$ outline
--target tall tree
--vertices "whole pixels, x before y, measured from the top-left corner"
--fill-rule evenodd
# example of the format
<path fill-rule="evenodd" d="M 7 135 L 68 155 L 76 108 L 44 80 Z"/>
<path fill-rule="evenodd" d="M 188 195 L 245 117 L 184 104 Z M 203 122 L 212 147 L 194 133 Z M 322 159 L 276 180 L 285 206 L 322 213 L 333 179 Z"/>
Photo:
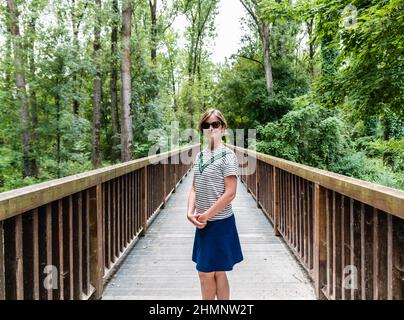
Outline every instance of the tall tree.
<path fill-rule="evenodd" d="M 131 0 L 124 0 L 122 11 L 122 51 L 121 74 L 121 97 L 122 109 L 121 142 L 122 149 L 121 152 L 121 161 L 125 162 L 132 159 L 132 127 L 131 104 L 132 95 L 131 86 L 131 49 L 130 45 L 131 33 L 131 19 L 132 13 Z"/>
<path fill-rule="evenodd" d="M 92 163 L 94 168 L 98 168 L 101 164 L 100 147 L 100 134 L 101 92 L 102 85 L 101 78 L 101 74 L 100 49 L 100 45 L 101 21 L 100 17 L 101 11 L 101 0 L 96 0 L 96 5 L 95 12 L 96 20 L 94 26 L 93 60 L 95 69 L 93 84 L 93 136 Z"/>
<path fill-rule="evenodd" d="M 270 97 L 273 93 L 273 83 L 272 64 L 271 60 L 270 37 L 270 24 L 267 19 L 263 18 L 260 13 L 260 2 L 257 0 L 240 0 L 243 6 L 247 11 L 253 20 L 255 24 L 263 46 L 263 56 L 265 75 L 267 92 Z"/>
<path fill-rule="evenodd" d="M 151 59 L 154 64 L 156 63 L 157 51 L 157 0 L 149 0 L 149 4 L 151 16 L 151 28 L 150 26 L 151 32 Z"/>
<path fill-rule="evenodd" d="M 118 152 L 119 140 L 119 136 L 118 97 L 117 92 L 118 70 L 117 52 L 118 32 L 119 17 L 118 4 L 118 0 L 112 0 L 112 11 L 111 46 L 111 63 L 110 90 L 111 108 L 112 144 L 112 149 L 111 158 L 114 162 L 119 159 L 120 155 Z"/>
<path fill-rule="evenodd" d="M 12 39 L 14 54 L 14 61 L 17 95 L 20 107 L 22 136 L 23 160 L 23 176 L 37 176 L 38 173 L 37 164 L 33 151 L 30 112 L 28 95 L 27 94 L 25 74 L 25 68 L 23 62 L 23 53 L 22 38 L 19 29 L 19 14 L 14 0 L 7 0 L 8 11 L 9 15 L 9 26 Z"/>
<path fill-rule="evenodd" d="M 88 2 L 86 1 L 82 3 L 76 3 L 76 0 L 71 0 L 71 7 L 70 12 L 71 18 L 71 22 L 73 34 L 73 47 L 76 53 L 80 53 L 79 32 L 80 26 L 82 22 L 84 13 L 87 6 Z M 78 70 L 74 70 L 72 77 L 73 85 L 76 91 L 73 97 L 73 111 L 74 115 L 78 116 L 80 104 L 79 100 L 79 96 L 78 92 L 80 91 L 80 81 L 78 77 Z M 84 8 L 79 8 L 81 4 Z M 76 58 L 80 58 L 77 55 Z"/>

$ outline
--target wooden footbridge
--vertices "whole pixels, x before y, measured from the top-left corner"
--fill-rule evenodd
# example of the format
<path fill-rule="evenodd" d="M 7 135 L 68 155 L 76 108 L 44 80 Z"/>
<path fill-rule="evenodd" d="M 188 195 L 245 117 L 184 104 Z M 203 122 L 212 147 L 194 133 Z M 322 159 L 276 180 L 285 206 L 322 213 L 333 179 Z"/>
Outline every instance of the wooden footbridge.
<path fill-rule="evenodd" d="M 14 190 L 0 194 L 0 299 L 43 299 L 47 300 L 78 299 L 200 299 L 199 282 L 191 254 L 195 228 L 186 221 L 187 198 L 192 178 L 192 162 L 200 145 L 193 145 L 169 152 Z M 231 299 L 404 299 L 404 192 L 291 162 L 234 146 L 228 146 L 235 150 L 241 164 L 255 162 L 256 168 L 252 174 L 243 166 L 234 207 L 242 247 L 245 259 L 230 272 Z"/>

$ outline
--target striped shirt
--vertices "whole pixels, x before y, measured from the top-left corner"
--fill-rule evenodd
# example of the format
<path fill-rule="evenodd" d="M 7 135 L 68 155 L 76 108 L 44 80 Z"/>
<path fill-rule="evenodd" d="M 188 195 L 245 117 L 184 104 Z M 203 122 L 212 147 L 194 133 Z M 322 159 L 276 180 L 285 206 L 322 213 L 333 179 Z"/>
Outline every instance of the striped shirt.
<path fill-rule="evenodd" d="M 207 148 L 197 153 L 194 163 L 194 181 L 196 197 L 195 205 L 196 209 L 196 213 L 201 214 L 207 210 L 223 195 L 225 190 L 224 177 L 232 175 L 239 176 L 239 165 L 238 160 L 234 152 L 229 147 L 223 146 L 212 152 Z M 230 202 L 221 212 L 219 212 L 214 216 L 209 218 L 208 221 L 220 220 L 229 217 L 234 213 Z"/>

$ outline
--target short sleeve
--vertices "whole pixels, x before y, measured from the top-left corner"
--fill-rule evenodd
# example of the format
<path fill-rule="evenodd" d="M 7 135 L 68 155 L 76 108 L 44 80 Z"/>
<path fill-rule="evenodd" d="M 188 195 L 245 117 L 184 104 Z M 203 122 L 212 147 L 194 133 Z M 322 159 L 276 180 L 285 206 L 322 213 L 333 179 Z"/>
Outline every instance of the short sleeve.
<path fill-rule="evenodd" d="M 229 152 L 225 157 L 223 168 L 223 175 L 224 177 L 233 175 L 238 176 L 239 176 L 239 165 L 237 157 L 234 152 Z"/>
<path fill-rule="evenodd" d="M 193 162 L 193 165 L 196 165 L 198 163 L 198 159 L 200 154 L 200 150 L 196 155 Z"/>

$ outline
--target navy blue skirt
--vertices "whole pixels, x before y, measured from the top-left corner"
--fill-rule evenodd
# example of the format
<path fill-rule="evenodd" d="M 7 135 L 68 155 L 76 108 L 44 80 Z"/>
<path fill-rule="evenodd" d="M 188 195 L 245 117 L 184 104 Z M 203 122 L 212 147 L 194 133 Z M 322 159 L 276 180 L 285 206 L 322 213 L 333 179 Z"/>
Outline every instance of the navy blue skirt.
<path fill-rule="evenodd" d="M 236 263 L 243 261 L 243 257 L 234 215 L 224 219 L 213 221 L 208 221 L 206 226 L 202 229 L 196 228 L 193 249 L 192 259 L 196 264 L 196 269 L 202 272 L 225 271 L 231 271 Z"/>

